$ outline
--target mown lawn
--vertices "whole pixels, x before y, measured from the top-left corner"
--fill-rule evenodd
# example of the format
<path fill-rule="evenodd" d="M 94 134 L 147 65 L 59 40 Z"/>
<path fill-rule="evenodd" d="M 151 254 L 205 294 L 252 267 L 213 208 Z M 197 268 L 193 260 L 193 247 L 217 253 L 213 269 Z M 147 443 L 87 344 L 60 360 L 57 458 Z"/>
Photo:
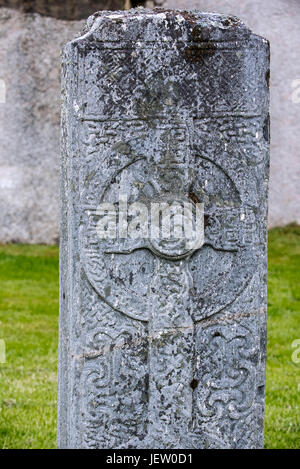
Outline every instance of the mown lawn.
<path fill-rule="evenodd" d="M 300 363 L 293 363 L 292 354 L 297 350 L 291 346 L 295 340 L 300 339 L 300 226 L 290 226 L 285 228 L 270 230 L 269 235 L 268 295 L 268 349 L 266 399 L 265 448 L 300 448 Z M 294 358 L 300 361 L 300 351 Z"/>
<path fill-rule="evenodd" d="M 56 441 L 56 381 L 58 334 L 58 247 L 19 245 L 0 246 L 0 337 L 6 341 L 6 364 L 0 364 L 0 448 L 54 448 Z"/>
<path fill-rule="evenodd" d="M 9 245 L 0 247 L 0 339 L 5 340 L 6 350 L 6 362 L 0 365 L 0 448 L 54 448 L 56 444 L 56 383 L 58 328 L 58 248 L 46 246 Z M 292 226 L 286 228 L 270 230 L 269 235 L 269 299 L 268 322 L 268 350 L 265 441 L 266 448 L 300 448 L 300 363 L 292 362 L 292 342 L 300 337 L 300 227 Z"/>

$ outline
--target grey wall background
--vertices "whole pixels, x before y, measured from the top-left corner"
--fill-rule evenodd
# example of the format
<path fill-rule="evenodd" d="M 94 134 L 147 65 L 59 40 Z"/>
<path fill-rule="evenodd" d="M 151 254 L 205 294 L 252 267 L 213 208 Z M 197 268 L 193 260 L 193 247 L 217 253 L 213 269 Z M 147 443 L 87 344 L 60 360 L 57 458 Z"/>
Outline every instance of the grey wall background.
<path fill-rule="evenodd" d="M 13 9 L 0 8 L 0 79 L 4 79 L 6 86 L 6 102 L 0 105 L 0 242 L 53 243 L 58 241 L 59 194 L 60 81 L 60 52 L 62 45 L 76 35 L 84 22 L 63 21 L 37 14 L 24 14 Z"/>
<path fill-rule="evenodd" d="M 0 242 L 53 243 L 58 241 L 59 197 L 59 138 L 60 116 L 60 52 L 63 44 L 77 35 L 85 24 L 83 19 L 96 10 L 110 8 L 122 8 L 129 5 L 129 1 L 118 0 L 90 1 L 69 0 L 65 2 L 38 0 L 25 1 L 15 0 L 0 1 L 0 83 L 6 85 L 6 103 L 0 103 Z M 164 0 L 156 0 L 156 5 L 172 8 L 197 8 L 204 11 L 222 12 L 240 17 L 253 31 L 268 38 L 271 43 L 271 167 L 269 209 L 269 226 L 277 226 L 300 220 L 299 202 L 300 198 L 300 41 L 300 0 Z M 148 6 L 154 6 L 154 2 L 149 1 Z"/>

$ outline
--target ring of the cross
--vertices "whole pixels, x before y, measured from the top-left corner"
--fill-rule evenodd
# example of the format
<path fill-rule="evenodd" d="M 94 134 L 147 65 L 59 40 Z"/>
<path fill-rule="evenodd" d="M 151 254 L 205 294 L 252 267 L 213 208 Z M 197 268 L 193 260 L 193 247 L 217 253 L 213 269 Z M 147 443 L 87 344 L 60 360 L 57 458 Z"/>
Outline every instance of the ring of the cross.
<path fill-rule="evenodd" d="M 204 242 L 204 219 L 203 204 L 200 203 L 196 204 L 190 199 L 186 197 L 171 197 L 165 196 L 151 203 L 151 236 L 149 242 L 149 248 L 155 254 L 168 259 L 181 259 L 187 257 L 202 246 Z"/>

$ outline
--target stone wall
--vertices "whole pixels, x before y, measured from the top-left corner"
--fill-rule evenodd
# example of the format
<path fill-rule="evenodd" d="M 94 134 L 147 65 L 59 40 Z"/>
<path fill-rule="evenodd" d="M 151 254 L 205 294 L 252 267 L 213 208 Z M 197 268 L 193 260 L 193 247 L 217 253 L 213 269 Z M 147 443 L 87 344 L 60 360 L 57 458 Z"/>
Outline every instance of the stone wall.
<path fill-rule="evenodd" d="M 53 243 L 58 240 L 59 185 L 60 94 L 60 53 L 62 45 L 75 36 L 82 29 L 83 21 L 76 22 L 59 20 L 37 14 L 26 14 L 12 9 L 0 8 L 0 64 L 0 79 L 5 81 L 6 89 L 6 102 L 0 105 L 0 242 Z"/>
<path fill-rule="evenodd" d="M 269 227 L 287 224 L 295 221 L 300 223 L 300 62 L 299 58 L 300 42 L 300 0 L 164 0 L 156 0 L 156 5 L 171 8 L 191 9 L 195 8 L 203 11 L 230 14 L 237 16 L 256 33 L 265 37 L 270 41 L 271 49 L 271 78 L 270 82 L 271 90 L 271 158 L 269 204 Z"/>
<path fill-rule="evenodd" d="M 0 0 L 0 92 L 6 85 L 6 103 L 0 102 L 0 242 L 53 243 L 58 240 L 59 182 L 60 72 L 60 53 L 62 45 L 79 33 L 85 21 L 77 18 L 87 17 L 94 9 L 120 7 L 119 0 L 108 0 L 103 2 L 71 0 L 65 2 L 38 0 L 25 1 L 13 0 Z M 300 134 L 300 65 L 299 57 L 300 39 L 299 27 L 300 19 L 300 2 L 293 0 L 251 0 L 240 2 L 236 0 L 166 0 L 165 5 L 172 8 L 197 8 L 205 11 L 216 11 L 235 14 L 257 33 L 271 39 L 271 109 L 272 135 L 269 227 L 300 220 L 299 199 L 299 174 L 300 160 L 298 139 Z M 68 22 L 65 18 L 78 20 Z"/>
<path fill-rule="evenodd" d="M 58 19 L 75 20 L 85 19 L 90 15 L 96 11 L 101 10 L 114 10 L 123 9 L 124 7 L 125 0 L 68 0 L 66 1 L 56 0 L 0 0 L 0 7 L 2 6 L 17 9 L 25 13 L 39 13 L 37 14 L 53 17 Z"/>

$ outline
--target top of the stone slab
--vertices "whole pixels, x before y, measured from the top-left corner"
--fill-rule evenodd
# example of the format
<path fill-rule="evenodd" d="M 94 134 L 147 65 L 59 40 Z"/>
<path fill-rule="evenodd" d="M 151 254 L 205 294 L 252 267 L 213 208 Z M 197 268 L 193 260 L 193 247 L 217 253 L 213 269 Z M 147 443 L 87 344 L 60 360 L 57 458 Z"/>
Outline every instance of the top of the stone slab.
<path fill-rule="evenodd" d="M 89 17 L 83 31 L 83 35 L 72 41 L 72 43 L 93 42 L 109 42 L 126 41 L 135 42 L 140 40 L 144 42 L 158 42 L 162 43 L 175 42 L 207 42 L 212 41 L 216 42 L 231 41 L 248 41 L 250 40 L 267 42 L 265 39 L 252 33 L 237 17 L 224 15 L 215 13 L 206 13 L 195 10 L 175 10 L 160 8 L 156 8 L 152 10 L 140 7 L 125 11 L 100 11 Z"/>

